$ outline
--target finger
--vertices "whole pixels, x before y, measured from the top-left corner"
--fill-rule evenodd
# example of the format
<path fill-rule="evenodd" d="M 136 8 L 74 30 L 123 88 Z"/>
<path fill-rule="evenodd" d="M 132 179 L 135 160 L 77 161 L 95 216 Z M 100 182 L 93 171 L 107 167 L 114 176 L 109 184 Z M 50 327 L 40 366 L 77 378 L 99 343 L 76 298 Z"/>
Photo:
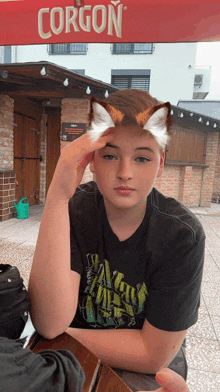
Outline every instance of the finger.
<path fill-rule="evenodd" d="M 90 153 L 93 153 L 94 151 L 102 148 L 105 147 L 106 143 L 110 142 L 113 138 L 113 130 L 107 130 L 107 132 L 100 137 L 97 141 L 93 142 L 90 137 L 88 133 L 83 134 L 82 136 L 76 139 L 63 148 L 61 152 L 61 155 L 66 161 L 74 163 L 74 160 L 77 166 L 78 166 L 81 161 Z M 84 161 L 83 164 L 84 166 Z"/>
<path fill-rule="evenodd" d="M 94 149 L 94 150 L 102 148 L 106 145 L 106 143 L 110 142 L 113 138 L 115 134 L 115 130 L 114 128 L 110 128 L 103 132 L 103 133 L 96 141 L 92 141 L 91 137 L 90 139 L 91 141 L 91 145 Z M 90 138 L 90 134 L 88 134 L 89 136 Z"/>
<path fill-rule="evenodd" d="M 162 386 L 166 392 L 189 392 L 189 390 L 184 379 L 179 375 L 171 370 L 166 368 L 165 368 L 156 374 L 156 380 L 160 386 Z"/>

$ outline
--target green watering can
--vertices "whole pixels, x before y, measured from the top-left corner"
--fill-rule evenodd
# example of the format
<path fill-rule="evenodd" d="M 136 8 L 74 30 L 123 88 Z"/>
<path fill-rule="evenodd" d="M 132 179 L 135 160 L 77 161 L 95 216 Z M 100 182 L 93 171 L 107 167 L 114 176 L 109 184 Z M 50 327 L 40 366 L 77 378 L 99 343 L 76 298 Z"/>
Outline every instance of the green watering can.
<path fill-rule="evenodd" d="M 17 218 L 19 219 L 23 219 L 28 218 L 29 214 L 29 203 L 27 198 L 22 198 L 19 202 L 18 204 L 13 203 L 16 209 L 17 213 Z"/>

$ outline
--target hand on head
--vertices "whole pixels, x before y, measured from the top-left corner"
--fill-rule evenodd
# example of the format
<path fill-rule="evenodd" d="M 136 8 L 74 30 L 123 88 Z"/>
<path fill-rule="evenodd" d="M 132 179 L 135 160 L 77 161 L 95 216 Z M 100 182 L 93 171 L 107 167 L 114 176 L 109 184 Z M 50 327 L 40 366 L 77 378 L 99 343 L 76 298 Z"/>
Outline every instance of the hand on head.
<path fill-rule="evenodd" d="M 171 370 L 167 368 L 165 368 L 156 374 L 156 380 L 161 387 L 154 392 L 189 392 L 189 390 L 184 379 L 179 375 Z M 143 392 L 145 391 L 141 391 L 139 392 Z"/>
<path fill-rule="evenodd" d="M 71 198 L 82 179 L 86 167 L 92 159 L 94 151 L 105 147 L 106 143 L 110 142 L 113 138 L 114 130 L 108 129 L 94 142 L 92 141 L 90 136 L 87 132 L 63 148 L 58 162 L 56 168 L 49 190 L 49 194 L 56 198 L 68 201 Z"/>

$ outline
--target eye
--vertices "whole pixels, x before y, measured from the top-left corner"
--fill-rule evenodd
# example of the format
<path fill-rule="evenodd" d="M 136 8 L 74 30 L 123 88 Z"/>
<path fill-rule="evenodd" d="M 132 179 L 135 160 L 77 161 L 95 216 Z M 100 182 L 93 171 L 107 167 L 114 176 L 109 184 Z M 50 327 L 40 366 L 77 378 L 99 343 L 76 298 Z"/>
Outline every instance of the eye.
<path fill-rule="evenodd" d="M 117 159 L 114 155 L 108 154 L 107 154 L 102 157 L 107 160 L 112 160 Z"/>
<path fill-rule="evenodd" d="M 141 163 L 147 163 L 145 162 L 149 161 L 151 160 L 145 157 L 139 157 L 134 160 Z"/>

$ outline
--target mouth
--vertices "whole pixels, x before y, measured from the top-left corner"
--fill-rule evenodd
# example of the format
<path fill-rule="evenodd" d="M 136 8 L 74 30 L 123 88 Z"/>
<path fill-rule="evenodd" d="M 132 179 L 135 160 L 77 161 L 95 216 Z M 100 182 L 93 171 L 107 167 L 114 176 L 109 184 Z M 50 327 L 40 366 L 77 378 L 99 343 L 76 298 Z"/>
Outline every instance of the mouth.
<path fill-rule="evenodd" d="M 113 189 L 118 193 L 123 195 L 127 195 L 131 194 L 134 190 L 135 189 L 126 186 L 123 186 L 119 187 Z"/>

